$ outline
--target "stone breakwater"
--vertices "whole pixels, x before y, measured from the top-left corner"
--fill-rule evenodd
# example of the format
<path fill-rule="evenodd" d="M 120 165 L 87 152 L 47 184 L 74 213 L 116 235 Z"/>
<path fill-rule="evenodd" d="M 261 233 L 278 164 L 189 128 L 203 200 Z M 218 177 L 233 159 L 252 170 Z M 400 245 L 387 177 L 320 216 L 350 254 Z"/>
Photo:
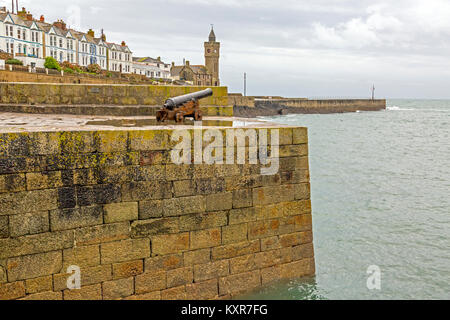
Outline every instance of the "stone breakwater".
<path fill-rule="evenodd" d="M 320 114 L 341 113 L 363 111 L 378 111 L 386 109 L 386 100 L 352 99 L 319 100 L 297 99 L 284 99 L 253 99 L 251 103 L 247 101 L 236 101 L 237 99 L 230 99 L 231 103 L 236 102 L 239 104 L 234 104 L 234 116 L 239 117 L 244 117 L 253 118 L 259 116 L 270 116 L 292 114 Z"/>
<path fill-rule="evenodd" d="M 279 129 L 280 170 L 275 176 L 260 175 L 261 165 L 239 164 L 221 165 L 174 165 L 169 154 L 174 145 L 170 138 L 171 128 L 98 130 L 85 127 L 74 131 L 53 130 L 26 133 L 4 127 L 0 134 L 0 299 L 206 299 L 229 298 L 283 278 L 294 278 L 315 274 L 308 155 L 308 138 L 306 128 L 274 127 L 268 129 Z M 81 274 L 81 289 L 69 290 L 67 284 L 69 266 L 79 266 Z"/>

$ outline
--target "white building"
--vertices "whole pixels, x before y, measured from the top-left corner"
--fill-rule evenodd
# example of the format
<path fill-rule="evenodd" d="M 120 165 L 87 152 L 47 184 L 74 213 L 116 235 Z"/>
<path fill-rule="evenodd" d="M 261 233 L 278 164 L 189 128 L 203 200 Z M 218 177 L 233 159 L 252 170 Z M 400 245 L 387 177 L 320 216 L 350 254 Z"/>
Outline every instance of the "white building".
<path fill-rule="evenodd" d="M 0 10 L 0 49 L 10 54 L 15 58 L 23 61 L 25 65 L 30 65 L 42 68 L 46 57 L 51 56 L 61 63 L 65 61 L 85 67 L 91 64 L 97 64 L 104 70 L 126 73 L 132 73 L 132 52 L 124 42 L 120 45 L 106 42 L 106 37 L 103 33 L 99 38 L 95 37 L 94 31 L 90 29 L 86 34 L 69 28 L 68 29 L 64 21 L 60 20 L 52 24 L 46 23 L 43 16 L 38 20 L 33 19 L 32 15 L 23 8 L 17 14 L 13 14 L 7 11 L 4 6 Z"/>
<path fill-rule="evenodd" d="M 145 57 L 141 58 L 137 57 L 133 57 L 133 73 L 137 74 L 144 75 L 149 78 L 170 79 L 170 65 L 162 62 L 160 56 L 156 59 L 149 57 Z"/>

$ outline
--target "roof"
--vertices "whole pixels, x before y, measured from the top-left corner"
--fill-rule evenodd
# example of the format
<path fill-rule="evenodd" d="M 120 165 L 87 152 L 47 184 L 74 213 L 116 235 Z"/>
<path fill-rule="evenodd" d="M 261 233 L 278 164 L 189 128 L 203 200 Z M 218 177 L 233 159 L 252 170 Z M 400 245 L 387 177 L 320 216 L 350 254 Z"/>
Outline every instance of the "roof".
<path fill-rule="evenodd" d="M 160 60 L 150 57 L 133 57 L 133 61 L 136 62 L 147 63 L 151 63 L 162 64 L 167 65 L 167 64 Z"/>
<path fill-rule="evenodd" d="M 212 27 L 210 34 L 209 35 L 209 42 L 216 42 L 216 36 Z"/>
<path fill-rule="evenodd" d="M 208 74 L 206 67 L 202 65 L 184 65 L 180 66 L 173 66 L 171 69 L 171 75 L 174 76 L 178 76 L 185 67 L 189 68 L 196 74 Z"/>

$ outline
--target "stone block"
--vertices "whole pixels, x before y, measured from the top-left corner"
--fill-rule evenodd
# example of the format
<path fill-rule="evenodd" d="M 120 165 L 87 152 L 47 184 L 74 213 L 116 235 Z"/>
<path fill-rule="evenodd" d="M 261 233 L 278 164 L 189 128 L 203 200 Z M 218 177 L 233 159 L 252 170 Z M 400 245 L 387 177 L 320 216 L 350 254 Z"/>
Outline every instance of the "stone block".
<path fill-rule="evenodd" d="M 89 286 L 95 284 L 101 283 L 107 281 L 112 280 L 112 270 L 111 265 L 101 265 L 99 266 L 89 267 L 80 269 L 81 275 L 81 283 L 82 287 Z M 67 273 L 67 269 L 61 271 L 64 273 L 54 274 L 53 279 L 54 291 L 58 291 L 67 289 L 67 282 L 68 278 L 73 274 Z"/>
<path fill-rule="evenodd" d="M 255 254 L 248 254 L 250 255 L 246 255 L 237 257 L 230 259 L 230 274 L 235 274 L 242 273 L 254 270 L 258 268 L 258 267 L 255 261 Z"/>
<path fill-rule="evenodd" d="M 249 222 L 256 221 L 257 217 L 256 213 L 255 212 L 255 208 L 251 207 L 247 208 L 235 209 L 229 211 L 229 223 L 230 225 L 241 224 Z"/>
<path fill-rule="evenodd" d="M 101 206 L 94 206 L 90 207 L 86 207 L 71 209 L 62 209 L 54 210 L 50 211 L 50 227 L 52 231 L 58 231 L 67 230 L 86 227 L 91 226 L 99 225 L 103 224 L 103 210 Z"/>
<path fill-rule="evenodd" d="M 8 238 L 10 236 L 9 227 L 9 220 L 8 216 L 0 216 L 0 239 L 4 238 Z"/>
<path fill-rule="evenodd" d="M 144 269 L 144 265 L 143 260 L 137 260 L 133 261 L 129 261 L 115 264 L 112 265 L 113 279 L 119 279 L 131 277 L 138 275 L 143 273 Z"/>
<path fill-rule="evenodd" d="M 79 266 L 80 268 L 89 267 L 100 265 L 100 250 L 99 245 L 94 245 L 90 246 L 83 246 L 71 248 L 63 250 L 63 268 L 66 269 L 70 266 L 73 265 Z"/>
<path fill-rule="evenodd" d="M 26 189 L 26 185 L 25 174 L 9 174 L 7 175 L 0 175 L 0 193 L 25 191 Z"/>
<path fill-rule="evenodd" d="M 58 208 L 58 197 L 57 190 L 53 189 L 46 190 L 39 190 L 24 192 L 10 193 L 0 194 L 0 215 L 14 215 L 19 213 L 30 212 L 38 212 L 42 211 L 51 210 Z"/>
<path fill-rule="evenodd" d="M 140 201 L 139 204 L 139 219 L 144 220 L 155 218 L 159 218 L 163 216 L 163 201 L 159 200 L 151 200 L 147 201 Z"/>
<path fill-rule="evenodd" d="M 129 222 L 121 222 L 123 223 L 109 224 L 96 226 L 78 229 L 75 230 L 75 240 L 77 244 L 81 246 L 97 244 L 106 242 L 117 241 L 130 238 L 130 226 Z"/>
<path fill-rule="evenodd" d="M 309 200 L 311 197 L 311 191 L 309 182 L 304 184 L 298 184 L 294 185 L 295 193 L 295 199 L 298 200 Z"/>
<path fill-rule="evenodd" d="M 174 254 L 170 255 L 158 256 L 145 259 L 145 272 L 154 272 L 171 270 L 181 268 L 184 266 L 183 261 L 183 254 Z"/>
<path fill-rule="evenodd" d="M 126 240 L 118 242 L 114 242 L 101 244 L 100 250 L 101 254 L 101 260 L 102 264 L 106 264 L 129 261 L 133 260 L 142 259 L 150 256 L 150 243 L 149 239 L 134 239 L 130 240 Z"/>
<path fill-rule="evenodd" d="M 49 225 L 49 215 L 48 211 L 41 211 L 43 212 L 28 213 L 13 215 L 9 217 L 10 221 L 10 233 L 12 237 L 18 237 L 26 235 L 31 235 L 41 233 L 48 232 L 50 228 Z M 1 216 L 0 219 L 1 222 Z"/>
<path fill-rule="evenodd" d="M 159 235 L 152 237 L 151 242 L 152 240 L 152 254 L 162 255 L 174 253 L 178 253 L 182 251 L 185 251 L 189 249 L 189 233 L 182 233 L 178 234 L 167 234 Z"/>
<path fill-rule="evenodd" d="M 167 288 L 166 275 L 166 271 L 161 271 L 159 272 L 154 272 L 146 273 L 139 275 L 135 277 L 135 294 L 141 294 L 148 293 L 159 290 L 163 290 Z"/>
<path fill-rule="evenodd" d="M 225 193 L 217 194 L 213 194 L 206 196 L 206 209 L 208 212 L 215 211 L 219 211 L 228 210 L 233 208 L 233 193 L 229 192 Z"/>
<path fill-rule="evenodd" d="M 253 194 L 252 189 L 244 189 L 242 190 L 235 190 L 233 193 L 233 208 L 242 208 L 251 207 L 253 204 Z"/>
<path fill-rule="evenodd" d="M 205 280 L 216 279 L 220 277 L 226 276 L 230 273 L 229 266 L 229 260 L 221 260 L 202 265 L 194 265 L 194 278 L 195 282 L 200 282 Z"/>
<path fill-rule="evenodd" d="M 191 232 L 191 240 L 190 249 L 192 250 L 208 248 L 219 246 L 221 243 L 221 239 L 222 233 L 220 228 L 215 228 L 211 229 L 194 231 Z"/>
<path fill-rule="evenodd" d="M 32 294 L 18 300 L 38 301 L 48 301 L 59 300 L 63 300 L 62 292 L 58 292 L 49 291 L 45 292 L 44 292 Z"/>
<path fill-rule="evenodd" d="M 222 295 L 231 295 L 233 296 L 241 293 L 250 291 L 257 288 L 261 286 L 261 279 L 259 270 L 249 272 L 240 274 L 232 275 L 219 279 L 219 293 L 222 297 Z"/>
<path fill-rule="evenodd" d="M 185 267 L 183 268 L 175 269 L 167 271 L 167 287 L 170 288 L 177 287 L 192 283 L 193 281 L 193 267 Z"/>
<path fill-rule="evenodd" d="M 97 284 L 89 286 L 83 287 L 81 289 L 77 290 L 78 289 L 72 290 L 64 290 L 63 295 L 64 300 L 102 300 L 102 288 L 101 284 Z"/>
<path fill-rule="evenodd" d="M 218 296 L 218 279 L 211 279 L 213 280 L 204 281 L 186 285 L 186 293 L 188 298 L 194 300 L 203 300 L 212 299 Z"/>
<path fill-rule="evenodd" d="M 107 204 L 103 206 L 104 214 L 104 219 L 105 223 L 114 223 L 128 221 L 138 220 L 139 216 L 138 209 L 138 202 L 123 202 L 121 203 L 117 203 Z"/>
<path fill-rule="evenodd" d="M 9 259 L 7 264 L 8 280 L 10 283 L 18 280 L 22 280 L 35 278 L 53 274 L 60 272 L 62 265 L 62 252 L 60 251 L 51 252 L 17 257 Z"/>
<path fill-rule="evenodd" d="M 307 144 L 308 142 L 308 129 L 306 128 L 294 128 L 293 131 L 293 144 Z"/>
<path fill-rule="evenodd" d="M 173 300 L 187 300 L 186 289 L 184 285 L 182 286 L 176 287 L 164 290 L 161 291 L 161 300 L 166 300 L 164 301 Z"/>
<path fill-rule="evenodd" d="M 52 171 L 48 172 L 32 172 L 26 174 L 27 190 L 32 190 L 49 189 L 63 187 L 63 183 L 62 178 L 61 171 Z"/>
<path fill-rule="evenodd" d="M 103 300 L 113 300 L 127 297 L 133 295 L 134 291 L 134 277 L 122 279 L 110 281 L 105 282 L 102 284 Z"/>
<path fill-rule="evenodd" d="M 142 220 L 133 222 L 131 226 L 131 234 L 132 238 L 139 238 L 153 236 L 162 234 L 173 233 L 177 233 L 180 231 L 179 224 L 179 219 L 174 217 L 169 218 L 157 219 L 146 220 Z"/>
<path fill-rule="evenodd" d="M 249 240 L 266 238 L 269 237 L 279 234 L 281 225 L 280 220 L 276 219 L 272 220 L 265 220 L 253 222 L 250 222 L 248 228 L 248 238 Z"/>
<path fill-rule="evenodd" d="M 25 291 L 25 286 L 23 281 L 19 281 L 21 282 L 8 283 L 4 284 L 0 284 L 0 300 L 14 300 L 25 296 L 26 292 Z"/>
<path fill-rule="evenodd" d="M 260 251 L 260 240 L 255 240 L 253 241 L 248 241 L 237 243 L 235 243 L 219 247 L 212 248 L 211 256 L 213 260 L 227 259 L 250 254 L 255 253 Z"/>
<path fill-rule="evenodd" d="M 203 249 L 192 251 L 188 251 L 183 253 L 184 264 L 185 266 L 189 266 L 199 264 L 206 264 L 210 262 L 211 260 L 211 249 L 207 248 L 208 249 Z"/>
<path fill-rule="evenodd" d="M 188 197 L 168 199 L 163 201 L 163 215 L 167 217 L 174 216 L 179 216 L 191 214 L 196 213 L 202 213 L 206 211 L 206 201 L 205 197 L 201 196 L 195 196 L 193 197 Z"/>
<path fill-rule="evenodd" d="M 52 291 L 53 289 L 53 279 L 51 275 L 47 276 L 31 279 L 25 281 L 26 293 L 29 294 L 33 294 L 43 292 Z"/>
<path fill-rule="evenodd" d="M 233 243 L 237 243 L 248 240 L 248 227 L 246 223 L 242 223 L 244 224 L 239 224 L 222 227 L 222 244 L 225 245 Z"/>
<path fill-rule="evenodd" d="M 225 211 L 217 211 L 219 212 L 206 213 L 185 215 L 180 217 L 179 220 L 180 231 L 192 231 L 206 229 L 211 229 L 211 228 L 224 226 L 228 223 L 227 212 Z"/>

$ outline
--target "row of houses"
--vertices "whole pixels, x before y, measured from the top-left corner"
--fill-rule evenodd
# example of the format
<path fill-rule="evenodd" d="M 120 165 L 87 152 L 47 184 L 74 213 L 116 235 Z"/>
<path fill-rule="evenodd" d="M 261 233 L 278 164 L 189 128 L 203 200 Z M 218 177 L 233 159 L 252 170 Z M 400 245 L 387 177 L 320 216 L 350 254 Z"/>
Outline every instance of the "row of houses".
<path fill-rule="evenodd" d="M 146 75 L 150 78 L 170 78 L 170 66 L 163 63 L 161 59 L 143 58 L 133 58 L 133 53 L 124 41 L 120 44 L 113 43 L 106 40 L 106 36 L 103 32 L 97 37 L 92 29 L 85 33 L 69 28 L 63 20 L 59 20 L 53 23 L 47 23 L 43 15 L 38 19 L 34 19 L 32 15 L 23 8 L 15 14 L 7 11 L 5 7 L 0 7 L 0 50 L 22 61 L 24 65 L 35 67 L 44 67 L 45 58 L 51 56 L 61 63 L 65 61 L 85 67 L 91 64 L 98 64 L 102 70 L 124 73 L 134 73 Z"/>

